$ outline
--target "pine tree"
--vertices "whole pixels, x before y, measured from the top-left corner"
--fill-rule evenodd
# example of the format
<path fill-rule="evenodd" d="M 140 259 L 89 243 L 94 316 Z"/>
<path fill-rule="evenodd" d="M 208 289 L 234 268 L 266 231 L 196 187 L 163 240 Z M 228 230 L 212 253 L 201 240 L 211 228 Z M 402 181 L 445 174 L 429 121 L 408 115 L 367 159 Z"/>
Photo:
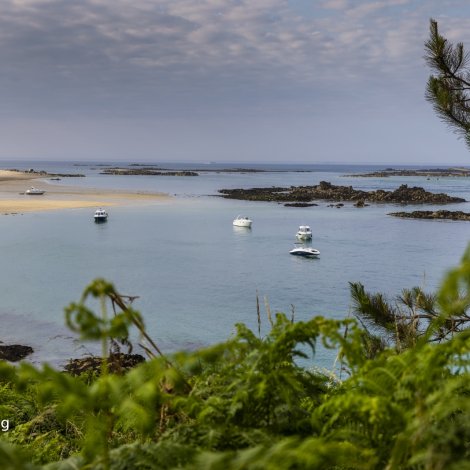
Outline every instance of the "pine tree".
<path fill-rule="evenodd" d="M 439 34 L 437 21 L 430 19 L 430 38 L 425 44 L 425 60 L 436 75 L 431 75 L 428 81 L 426 91 L 426 99 L 433 104 L 433 108 L 442 120 L 461 137 L 465 139 L 470 148 L 470 79 L 469 54 L 465 52 L 464 47 L 462 43 L 453 44 Z"/>

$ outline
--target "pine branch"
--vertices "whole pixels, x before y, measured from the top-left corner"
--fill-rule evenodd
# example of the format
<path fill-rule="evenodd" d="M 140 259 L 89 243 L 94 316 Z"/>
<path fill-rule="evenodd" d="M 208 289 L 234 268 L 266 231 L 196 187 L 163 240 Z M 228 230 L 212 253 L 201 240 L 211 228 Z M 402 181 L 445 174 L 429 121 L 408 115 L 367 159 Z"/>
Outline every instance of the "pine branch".
<path fill-rule="evenodd" d="M 470 147 L 470 108 L 467 104 L 470 100 L 470 71 L 468 67 L 470 56 L 465 51 L 462 42 L 455 45 L 439 34 L 437 21 L 430 19 L 430 38 L 425 44 L 425 60 L 431 69 L 437 75 L 431 75 L 428 81 L 425 94 L 426 100 L 430 102 L 438 116 L 456 132 L 464 138 Z"/>

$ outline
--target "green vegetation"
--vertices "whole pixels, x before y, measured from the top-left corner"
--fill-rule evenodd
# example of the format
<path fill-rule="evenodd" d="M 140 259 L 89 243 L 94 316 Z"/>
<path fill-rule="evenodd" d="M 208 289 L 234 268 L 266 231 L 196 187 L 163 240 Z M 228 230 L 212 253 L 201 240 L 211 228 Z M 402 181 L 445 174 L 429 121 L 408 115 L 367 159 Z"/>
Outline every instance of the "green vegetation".
<path fill-rule="evenodd" d="M 436 75 L 431 75 L 428 81 L 426 92 L 426 99 L 432 103 L 435 111 L 455 132 L 466 140 L 468 146 L 470 146 L 470 82 L 469 55 L 465 51 L 462 42 L 454 45 L 441 35 L 438 30 L 438 23 L 434 20 L 430 20 L 430 38 L 425 44 L 425 59 L 431 69 Z"/>
<path fill-rule="evenodd" d="M 406 291 L 394 309 L 383 298 L 365 293 L 363 286 L 352 285 L 358 318 L 371 320 L 380 308 L 388 315 L 385 320 L 376 320 L 366 329 L 354 319 L 338 321 L 317 317 L 305 322 L 295 322 L 282 314 L 267 317 L 272 326 L 269 334 L 262 338 L 240 323 L 235 335 L 224 343 L 192 353 L 181 352 L 166 358 L 154 343 L 148 347 L 149 360 L 127 372 L 111 375 L 104 360 L 100 373 L 75 377 L 44 365 L 41 370 L 25 363 L 17 367 L 0 362 L 0 419 L 9 420 L 10 430 L 0 434 L 0 459 L 2 469 L 155 469 L 196 468 L 216 470 L 247 469 L 470 469 L 470 329 L 451 326 L 468 317 L 470 301 L 470 248 L 458 267 L 448 274 L 435 298 L 418 290 Z M 108 282 L 97 280 L 87 288 L 81 301 L 66 308 L 67 323 L 84 338 L 101 340 L 104 356 L 128 344 L 129 329 L 135 325 L 142 336 L 145 330 L 141 317 Z M 318 342 L 337 351 L 342 380 L 333 374 L 300 366 L 297 361 L 312 361 Z M 417 313 L 429 312 L 421 327 L 408 324 L 409 317 L 399 314 L 403 306 Z M 379 348 L 371 349 L 373 333 L 384 332 L 388 332 Z M 98 300 L 102 311 L 99 317 L 86 305 L 90 299 Z"/>

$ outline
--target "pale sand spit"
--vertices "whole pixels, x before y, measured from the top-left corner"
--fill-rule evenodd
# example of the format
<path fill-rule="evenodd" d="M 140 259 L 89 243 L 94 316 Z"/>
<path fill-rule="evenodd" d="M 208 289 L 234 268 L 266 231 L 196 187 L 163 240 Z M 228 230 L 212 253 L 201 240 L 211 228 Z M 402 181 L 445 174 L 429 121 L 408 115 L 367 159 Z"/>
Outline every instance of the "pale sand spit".
<path fill-rule="evenodd" d="M 170 201 L 171 197 L 163 193 L 129 192 L 115 190 L 91 189 L 47 184 L 44 180 L 47 176 L 7 170 L 0 170 L 0 214 L 7 214 L 25 212 L 80 208 L 110 206 Z M 47 191 L 44 195 L 36 195 L 30 196 L 23 193 L 34 185 L 35 188 Z"/>

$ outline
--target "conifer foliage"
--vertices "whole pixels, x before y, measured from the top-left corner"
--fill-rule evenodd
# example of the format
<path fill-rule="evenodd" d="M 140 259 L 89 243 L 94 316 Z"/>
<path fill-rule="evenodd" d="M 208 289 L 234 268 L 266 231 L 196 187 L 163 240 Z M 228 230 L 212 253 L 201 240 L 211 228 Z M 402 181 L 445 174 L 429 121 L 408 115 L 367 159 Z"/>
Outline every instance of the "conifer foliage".
<path fill-rule="evenodd" d="M 465 51 L 462 42 L 454 45 L 439 33 L 437 21 L 430 19 L 430 38 L 425 44 L 425 60 L 435 75 L 431 75 L 428 81 L 426 91 L 426 99 L 433 104 L 433 108 L 442 120 L 459 135 L 465 139 L 470 148 L 470 79 L 469 54 Z"/>

